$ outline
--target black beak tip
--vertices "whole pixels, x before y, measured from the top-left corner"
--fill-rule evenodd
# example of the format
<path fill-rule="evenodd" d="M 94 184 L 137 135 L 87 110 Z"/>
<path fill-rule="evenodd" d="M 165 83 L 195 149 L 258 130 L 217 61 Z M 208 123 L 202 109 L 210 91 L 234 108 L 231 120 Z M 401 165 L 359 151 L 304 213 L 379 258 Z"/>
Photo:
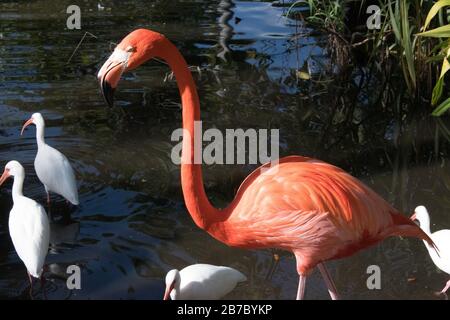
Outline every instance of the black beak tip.
<path fill-rule="evenodd" d="M 114 105 L 114 96 L 115 88 L 111 87 L 111 85 L 105 80 L 104 79 L 101 83 L 101 88 L 102 94 L 108 106 L 112 108 Z"/>

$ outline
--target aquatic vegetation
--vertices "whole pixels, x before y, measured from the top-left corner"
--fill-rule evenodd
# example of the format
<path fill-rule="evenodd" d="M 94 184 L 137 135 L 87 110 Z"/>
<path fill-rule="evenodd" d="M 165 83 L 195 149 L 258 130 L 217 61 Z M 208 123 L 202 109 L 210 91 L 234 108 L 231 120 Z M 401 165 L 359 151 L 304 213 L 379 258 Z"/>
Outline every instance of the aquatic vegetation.
<path fill-rule="evenodd" d="M 450 68 L 450 64 L 448 60 L 450 56 L 450 23 L 430 30 L 421 32 L 418 36 L 437 38 L 441 40 L 433 49 L 433 51 L 438 51 L 435 58 L 442 58 L 442 65 L 439 77 L 434 87 L 432 95 L 432 105 L 436 105 L 439 101 L 441 99 L 444 85 L 444 79 L 445 75 Z M 446 6 L 450 6 L 450 0 L 441 0 L 435 3 L 428 13 L 423 30 L 426 30 L 433 18 Z M 442 115 L 447 110 L 450 108 L 450 97 L 443 102 L 433 111 L 433 115 L 438 116 Z M 442 16 L 440 16 L 441 20 L 442 22 Z"/>
<path fill-rule="evenodd" d="M 429 1 L 391 0 L 387 1 L 320 0 L 294 1 L 287 11 L 286 16 L 304 23 L 324 29 L 330 33 L 329 52 L 344 52 L 348 54 L 334 55 L 330 53 L 331 63 L 341 66 L 350 66 L 366 68 L 375 74 L 382 82 L 396 80 L 398 74 L 403 75 L 402 88 L 396 88 L 405 105 L 422 105 L 427 109 L 430 105 L 435 106 L 443 99 L 445 86 L 444 81 L 445 76 L 450 67 L 448 59 L 450 55 L 450 25 L 444 11 L 450 4 L 449 0 Z M 380 24 L 372 29 L 366 26 L 369 15 L 366 11 L 367 6 L 376 4 L 379 9 Z M 446 99 L 434 110 L 433 115 L 442 115 L 450 106 L 450 100 Z M 304 9 L 306 5 L 309 9 L 307 18 Z"/>

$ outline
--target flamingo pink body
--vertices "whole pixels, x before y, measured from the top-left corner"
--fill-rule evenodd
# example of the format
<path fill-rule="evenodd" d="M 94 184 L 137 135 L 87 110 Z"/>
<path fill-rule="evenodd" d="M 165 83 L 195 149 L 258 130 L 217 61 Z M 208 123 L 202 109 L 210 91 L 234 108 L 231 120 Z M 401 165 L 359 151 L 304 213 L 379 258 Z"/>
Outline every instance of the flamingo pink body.
<path fill-rule="evenodd" d="M 327 284 L 332 298 L 336 296 L 335 288 L 323 264 L 324 261 L 345 257 L 391 236 L 400 235 L 420 238 L 434 245 L 430 238 L 412 221 L 401 214 L 372 190 L 343 170 L 325 162 L 300 156 L 291 156 L 280 159 L 278 164 L 267 164 L 254 171 L 244 180 L 231 204 L 224 209 L 214 208 L 209 201 L 204 190 L 201 165 L 194 163 L 194 121 L 200 121 L 200 108 L 196 87 L 185 60 L 173 44 L 161 34 L 145 29 L 140 29 L 132 32 L 124 38 L 100 70 L 98 76 L 105 99 L 111 106 L 113 93 L 123 72 L 134 68 L 154 57 L 164 59 L 174 72 L 182 99 L 184 136 L 182 150 L 181 179 L 184 198 L 186 206 L 196 224 L 216 239 L 230 246 L 245 248 L 280 248 L 294 253 L 300 278 L 297 298 L 303 298 L 306 277 L 317 264 Z"/>

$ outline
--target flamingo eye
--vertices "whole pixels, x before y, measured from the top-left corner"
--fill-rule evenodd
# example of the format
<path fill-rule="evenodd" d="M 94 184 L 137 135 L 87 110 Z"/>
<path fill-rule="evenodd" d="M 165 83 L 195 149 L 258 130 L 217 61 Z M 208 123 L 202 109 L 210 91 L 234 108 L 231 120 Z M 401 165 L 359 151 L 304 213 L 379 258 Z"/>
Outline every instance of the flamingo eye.
<path fill-rule="evenodd" d="M 127 47 L 126 51 L 129 52 L 136 52 L 136 47 L 130 46 L 128 47 Z"/>

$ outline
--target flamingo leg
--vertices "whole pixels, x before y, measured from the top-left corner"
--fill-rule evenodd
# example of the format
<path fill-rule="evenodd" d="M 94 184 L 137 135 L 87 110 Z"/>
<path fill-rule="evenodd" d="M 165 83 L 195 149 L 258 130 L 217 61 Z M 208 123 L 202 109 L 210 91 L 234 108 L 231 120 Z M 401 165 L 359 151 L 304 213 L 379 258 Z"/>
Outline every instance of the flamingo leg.
<path fill-rule="evenodd" d="M 301 274 L 299 274 L 299 281 L 297 295 L 296 300 L 303 300 L 304 298 L 305 290 L 306 280 L 306 276 Z"/>
<path fill-rule="evenodd" d="M 339 299 L 338 295 L 337 290 L 333 281 L 329 273 L 324 264 L 325 263 L 320 263 L 319 262 L 318 267 L 325 282 L 327 286 L 329 294 L 330 294 L 332 300 L 337 300 Z"/>

